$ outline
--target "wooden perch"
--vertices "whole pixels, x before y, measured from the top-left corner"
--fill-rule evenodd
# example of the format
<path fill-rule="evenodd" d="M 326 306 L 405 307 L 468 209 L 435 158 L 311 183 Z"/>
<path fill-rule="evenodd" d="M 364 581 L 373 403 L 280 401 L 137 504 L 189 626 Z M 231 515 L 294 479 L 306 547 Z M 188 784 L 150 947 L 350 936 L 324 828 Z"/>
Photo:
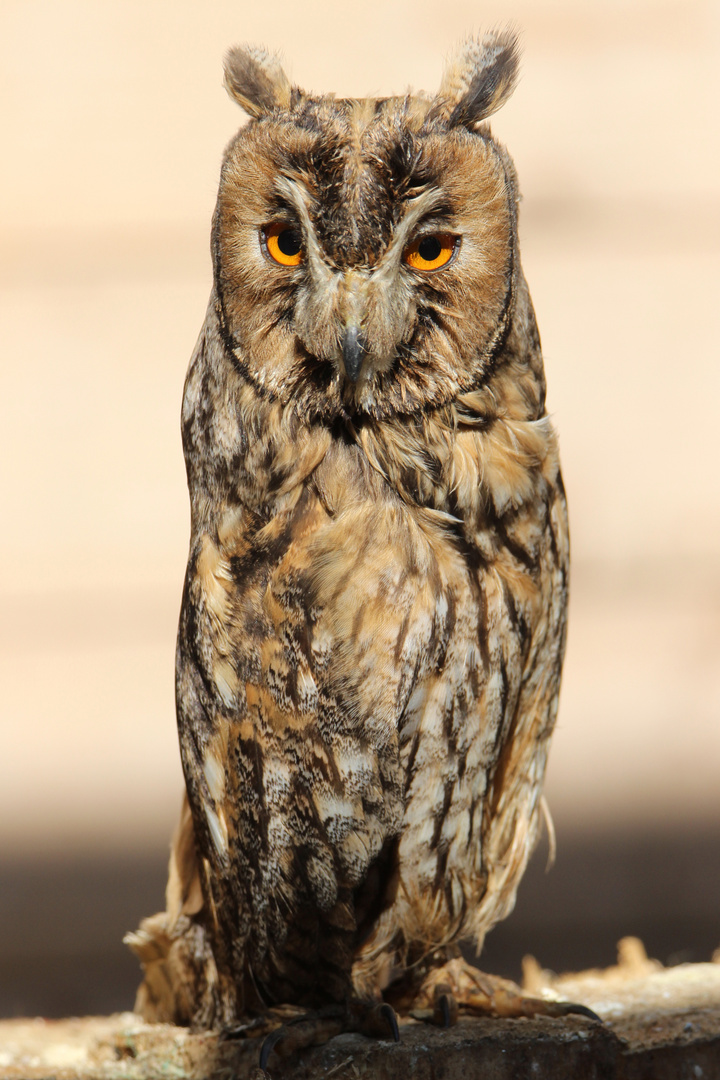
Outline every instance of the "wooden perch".
<path fill-rule="evenodd" d="M 380 1042 L 357 1035 L 344 1035 L 284 1062 L 271 1062 L 270 1073 L 279 1080 L 429 1080 L 441 1077 L 445 1080 L 525 1080 L 675 1080 L 682 1076 L 711 1079 L 720 1076 L 720 962 L 666 968 L 648 958 L 639 940 L 628 938 L 620 943 L 617 967 L 558 977 L 544 971 L 529 957 L 525 964 L 525 984 L 530 991 L 585 1003 L 603 1018 L 603 1025 L 575 1016 L 562 1019 L 465 1019 L 447 1031 L 410 1021 L 402 1025 L 400 1044 Z M 254 1080 L 259 1052 L 257 1040 L 232 1041 L 171 1026 L 145 1024 L 133 1013 L 57 1021 L 31 1020 L 0 1020 L 0 1080 L 187 1080 Z"/>

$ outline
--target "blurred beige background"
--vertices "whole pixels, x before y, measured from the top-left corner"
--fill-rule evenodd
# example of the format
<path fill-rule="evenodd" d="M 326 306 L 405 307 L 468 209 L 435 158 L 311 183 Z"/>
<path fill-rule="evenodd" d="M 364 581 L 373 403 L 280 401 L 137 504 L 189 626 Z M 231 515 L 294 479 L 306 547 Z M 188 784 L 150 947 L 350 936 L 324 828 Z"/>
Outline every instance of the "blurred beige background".
<path fill-rule="evenodd" d="M 529 0 L 479 3 L 462 0 L 388 0 L 196 4 L 185 0 L 4 0 L 0 12 L 0 97 L 3 121 L 0 228 L 2 391 L 0 395 L 0 642 L 0 861 L 37 867 L 62 859 L 155 859 L 159 879 L 182 785 L 174 724 L 173 652 L 188 533 L 188 510 L 179 433 L 181 386 L 210 290 L 209 229 L 222 148 L 244 117 L 222 90 L 221 57 L 228 45 L 246 40 L 281 50 L 292 78 L 307 89 L 364 95 L 438 86 L 444 56 L 464 33 L 512 21 L 523 33 L 522 79 L 513 99 L 492 124 L 515 158 L 524 194 L 520 217 L 523 257 L 543 336 L 551 409 L 560 433 L 573 536 L 573 597 L 566 674 L 547 790 L 561 842 L 592 848 L 592 836 L 720 835 L 720 469 L 718 463 L 720 380 L 720 6 L 707 0 Z M 33 903 L 52 903 L 41 875 L 32 889 Z M 15 895 L 15 915 L 28 901 L 21 888 Z"/>

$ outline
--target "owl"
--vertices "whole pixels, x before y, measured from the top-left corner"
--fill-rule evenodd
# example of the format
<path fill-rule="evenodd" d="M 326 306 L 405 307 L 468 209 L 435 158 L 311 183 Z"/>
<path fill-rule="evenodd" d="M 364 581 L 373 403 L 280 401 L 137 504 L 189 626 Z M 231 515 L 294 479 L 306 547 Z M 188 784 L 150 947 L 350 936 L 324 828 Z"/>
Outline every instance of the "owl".
<path fill-rule="evenodd" d="M 232 49 L 224 66 L 228 91 L 250 118 L 225 151 L 212 229 L 213 291 L 185 384 L 181 424 L 193 520 L 177 647 L 177 720 L 187 796 L 172 849 L 166 911 L 145 921 L 130 941 L 146 968 L 136 1007 L 148 1018 L 225 1030 L 294 1011 L 369 1018 L 385 1005 L 451 1022 L 459 1009 L 519 1013 L 546 1008 L 464 963 L 457 943 L 470 940 L 479 950 L 487 931 L 510 912 L 539 827 L 545 766 L 556 714 L 566 631 L 568 531 L 556 436 L 545 408 L 545 382 L 539 336 L 517 246 L 518 184 L 511 159 L 483 121 L 508 99 L 517 75 L 517 45 L 511 32 L 466 41 L 446 70 L 438 94 L 366 99 L 311 96 L 290 83 L 276 58 L 257 48 Z"/>

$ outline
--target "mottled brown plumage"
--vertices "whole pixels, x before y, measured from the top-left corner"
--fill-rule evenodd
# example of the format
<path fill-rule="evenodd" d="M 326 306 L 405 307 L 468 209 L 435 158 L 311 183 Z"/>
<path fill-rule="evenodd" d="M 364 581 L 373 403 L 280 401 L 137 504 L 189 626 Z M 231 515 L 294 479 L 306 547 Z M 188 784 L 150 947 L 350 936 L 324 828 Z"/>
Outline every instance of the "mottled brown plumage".
<path fill-rule="evenodd" d="M 150 1018 L 224 1027 L 276 1005 L 320 1006 L 349 999 L 418 1001 L 460 939 L 476 942 L 509 911 L 537 834 L 545 763 L 556 714 L 565 632 L 569 541 L 556 438 L 547 414 L 540 342 L 517 248 L 517 182 L 510 158 L 482 122 L 511 93 L 516 71 L 515 39 L 502 33 L 466 43 L 435 95 L 352 101 L 309 96 L 290 84 L 276 60 L 257 50 L 233 50 L 226 63 L 228 89 L 252 118 L 226 149 L 212 234 L 214 289 L 186 382 L 182 422 L 192 513 L 192 533 L 177 647 L 177 712 L 188 799 L 173 847 L 167 912 L 147 920 L 131 940 L 147 971 L 138 1006 Z"/>

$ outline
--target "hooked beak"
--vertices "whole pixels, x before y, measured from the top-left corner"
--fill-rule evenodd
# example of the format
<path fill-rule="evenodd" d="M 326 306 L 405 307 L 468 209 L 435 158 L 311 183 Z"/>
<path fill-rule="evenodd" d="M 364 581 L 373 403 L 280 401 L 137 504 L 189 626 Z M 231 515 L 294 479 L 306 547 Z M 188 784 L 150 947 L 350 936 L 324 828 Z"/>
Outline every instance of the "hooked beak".
<path fill-rule="evenodd" d="M 359 329 L 355 326 L 350 326 L 346 329 L 343 339 L 343 361 L 346 373 L 351 382 L 355 383 L 359 376 L 363 360 L 367 350 Z"/>

